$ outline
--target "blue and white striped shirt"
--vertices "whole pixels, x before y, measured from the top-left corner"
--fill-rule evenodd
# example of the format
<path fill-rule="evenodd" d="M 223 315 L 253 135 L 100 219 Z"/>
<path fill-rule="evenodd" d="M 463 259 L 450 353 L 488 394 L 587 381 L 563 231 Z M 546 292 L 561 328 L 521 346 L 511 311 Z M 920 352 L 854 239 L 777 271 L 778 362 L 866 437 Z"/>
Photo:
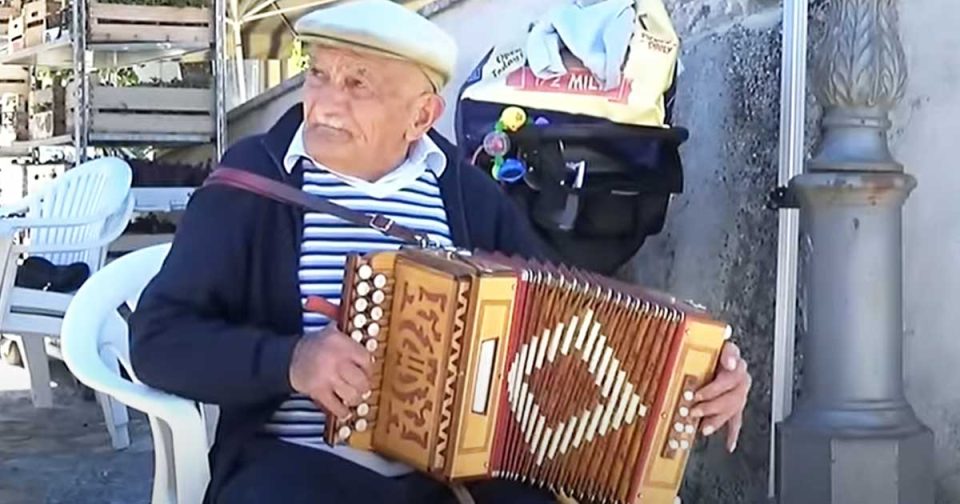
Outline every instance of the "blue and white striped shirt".
<path fill-rule="evenodd" d="M 438 147 L 427 137 L 414 145 L 406 162 L 382 179 L 372 183 L 353 179 L 324 169 L 312 161 L 303 149 L 302 134 L 299 130 L 290 147 L 285 163 L 303 160 L 304 166 L 303 190 L 325 197 L 338 204 L 366 213 L 380 213 L 395 220 L 399 224 L 425 232 L 442 245 L 452 244 L 438 183 L 438 176 L 447 162 Z M 339 304 L 346 253 L 396 249 L 401 245 L 400 241 L 369 228 L 360 227 L 330 215 L 307 212 L 304 218 L 304 232 L 301 247 L 299 278 L 302 298 L 312 295 L 321 296 Z M 388 460 L 371 453 L 354 450 L 344 446 L 330 447 L 323 442 L 324 415 L 308 397 L 296 394 L 283 402 L 264 427 L 263 431 L 286 441 L 332 452 L 389 477 L 412 471 L 408 465 Z M 321 314 L 303 313 L 303 328 L 305 333 L 322 329 L 329 321 Z"/>

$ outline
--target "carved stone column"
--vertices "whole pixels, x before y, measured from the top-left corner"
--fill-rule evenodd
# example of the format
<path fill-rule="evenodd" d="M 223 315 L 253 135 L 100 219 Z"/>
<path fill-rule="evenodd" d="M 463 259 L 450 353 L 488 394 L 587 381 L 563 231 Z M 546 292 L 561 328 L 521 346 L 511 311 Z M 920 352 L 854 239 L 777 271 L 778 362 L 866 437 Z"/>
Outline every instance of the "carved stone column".
<path fill-rule="evenodd" d="M 804 173 L 790 181 L 787 197 L 800 206 L 801 240 L 810 253 L 802 281 L 807 289 L 808 334 L 803 342 L 804 360 L 802 394 L 791 415 L 778 426 L 778 495 L 780 504 L 933 504 L 933 435 L 920 423 L 904 396 L 902 376 L 902 264 L 901 209 L 916 182 L 891 155 L 888 145 L 889 112 L 903 94 L 906 78 L 905 58 L 898 34 L 896 0 L 830 0 L 825 34 L 812 49 L 814 90 L 824 109 L 822 145 Z"/>

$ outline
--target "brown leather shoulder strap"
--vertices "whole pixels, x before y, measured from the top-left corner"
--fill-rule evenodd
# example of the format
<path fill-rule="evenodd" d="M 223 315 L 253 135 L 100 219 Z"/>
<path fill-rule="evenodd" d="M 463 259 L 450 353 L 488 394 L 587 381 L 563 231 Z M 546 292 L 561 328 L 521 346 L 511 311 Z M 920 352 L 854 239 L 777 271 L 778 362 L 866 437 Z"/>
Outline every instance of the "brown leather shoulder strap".
<path fill-rule="evenodd" d="M 368 215 L 334 203 L 326 199 L 295 188 L 281 182 L 246 171 L 221 165 L 210 174 L 203 185 L 224 185 L 244 190 L 287 204 L 311 211 L 329 214 L 358 225 L 372 228 L 385 234 L 422 247 L 430 246 L 430 240 L 426 234 L 417 232 L 396 223 L 391 219 L 381 214 Z"/>

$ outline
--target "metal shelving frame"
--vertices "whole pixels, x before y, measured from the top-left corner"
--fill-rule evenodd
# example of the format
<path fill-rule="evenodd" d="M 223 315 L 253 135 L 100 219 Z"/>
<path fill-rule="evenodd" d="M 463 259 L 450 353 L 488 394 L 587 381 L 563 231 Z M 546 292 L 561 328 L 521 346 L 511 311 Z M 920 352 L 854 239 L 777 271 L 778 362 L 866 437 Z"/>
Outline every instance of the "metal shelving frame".
<path fill-rule="evenodd" d="M 69 36 L 9 54 L 0 55 L 0 64 L 15 65 L 30 67 L 71 68 L 77 81 L 76 100 L 79 105 L 73 112 L 74 126 L 72 132 L 48 139 L 16 141 L 10 147 L 0 147 L 0 156 L 28 156 L 41 146 L 74 146 L 75 163 L 86 161 L 90 146 L 106 146 L 139 145 L 170 146 L 211 144 L 215 163 L 224 153 L 226 138 L 226 56 L 224 50 L 226 0 L 212 0 L 211 11 L 213 25 L 210 44 L 153 42 L 105 43 L 92 43 L 88 41 L 87 0 L 71 0 L 72 27 Z M 155 61 L 175 59 L 205 51 L 212 65 L 213 81 L 213 102 L 211 106 L 214 127 L 211 135 L 168 133 L 90 133 L 90 73 L 98 68 L 125 67 Z"/>

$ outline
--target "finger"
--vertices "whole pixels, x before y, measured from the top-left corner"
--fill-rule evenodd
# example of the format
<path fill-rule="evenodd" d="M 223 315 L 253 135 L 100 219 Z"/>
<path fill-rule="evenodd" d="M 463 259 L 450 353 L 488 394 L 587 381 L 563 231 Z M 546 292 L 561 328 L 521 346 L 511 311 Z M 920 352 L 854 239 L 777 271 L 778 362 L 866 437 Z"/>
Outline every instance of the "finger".
<path fill-rule="evenodd" d="M 335 417 L 344 418 L 349 414 L 349 409 L 343 403 L 334 393 L 332 390 L 325 390 L 325 391 L 318 393 L 314 400 Z"/>
<path fill-rule="evenodd" d="M 712 400 L 737 387 L 744 378 L 742 373 L 733 372 L 721 370 L 712 382 L 699 389 L 695 395 L 695 401 L 700 402 Z"/>
<path fill-rule="evenodd" d="M 731 342 L 726 342 L 722 349 L 720 358 L 722 367 L 729 371 L 735 371 L 741 359 L 740 349 L 737 345 Z"/>
<path fill-rule="evenodd" d="M 694 418 L 701 418 L 706 419 L 735 409 L 737 400 L 732 393 L 728 392 L 717 398 L 697 404 L 690 412 L 690 416 Z"/>
<path fill-rule="evenodd" d="M 735 415 L 742 414 L 750 387 L 750 379 L 743 382 L 734 390 L 725 394 L 714 400 L 696 406 L 691 412 L 691 416 L 695 418 L 699 417 L 703 418 L 702 429 L 705 435 L 710 435 L 721 427 Z"/>
<path fill-rule="evenodd" d="M 348 407 L 354 407 L 360 403 L 362 393 L 344 381 L 337 378 L 333 385 L 334 394 Z"/>
<path fill-rule="evenodd" d="M 347 357 L 349 361 L 359 366 L 362 371 L 369 376 L 373 370 L 373 357 L 372 353 L 359 343 L 350 338 L 345 336 L 348 340 L 347 349 Z"/>
<path fill-rule="evenodd" d="M 735 451 L 742 426 L 743 420 L 743 412 L 739 411 L 731 418 L 728 424 L 727 447 L 728 451 L 732 453 Z"/>
<path fill-rule="evenodd" d="M 701 431 L 704 436 L 709 436 L 715 433 L 736 415 L 737 410 L 725 409 L 719 413 L 712 416 L 705 417 L 701 424 Z"/>
<path fill-rule="evenodd" d="M 362 394 L 370 390 L 370 381 L 365 371 L 352 362 L 347 362 L 340 365 L 338 371 L 341 380 Z"/>

